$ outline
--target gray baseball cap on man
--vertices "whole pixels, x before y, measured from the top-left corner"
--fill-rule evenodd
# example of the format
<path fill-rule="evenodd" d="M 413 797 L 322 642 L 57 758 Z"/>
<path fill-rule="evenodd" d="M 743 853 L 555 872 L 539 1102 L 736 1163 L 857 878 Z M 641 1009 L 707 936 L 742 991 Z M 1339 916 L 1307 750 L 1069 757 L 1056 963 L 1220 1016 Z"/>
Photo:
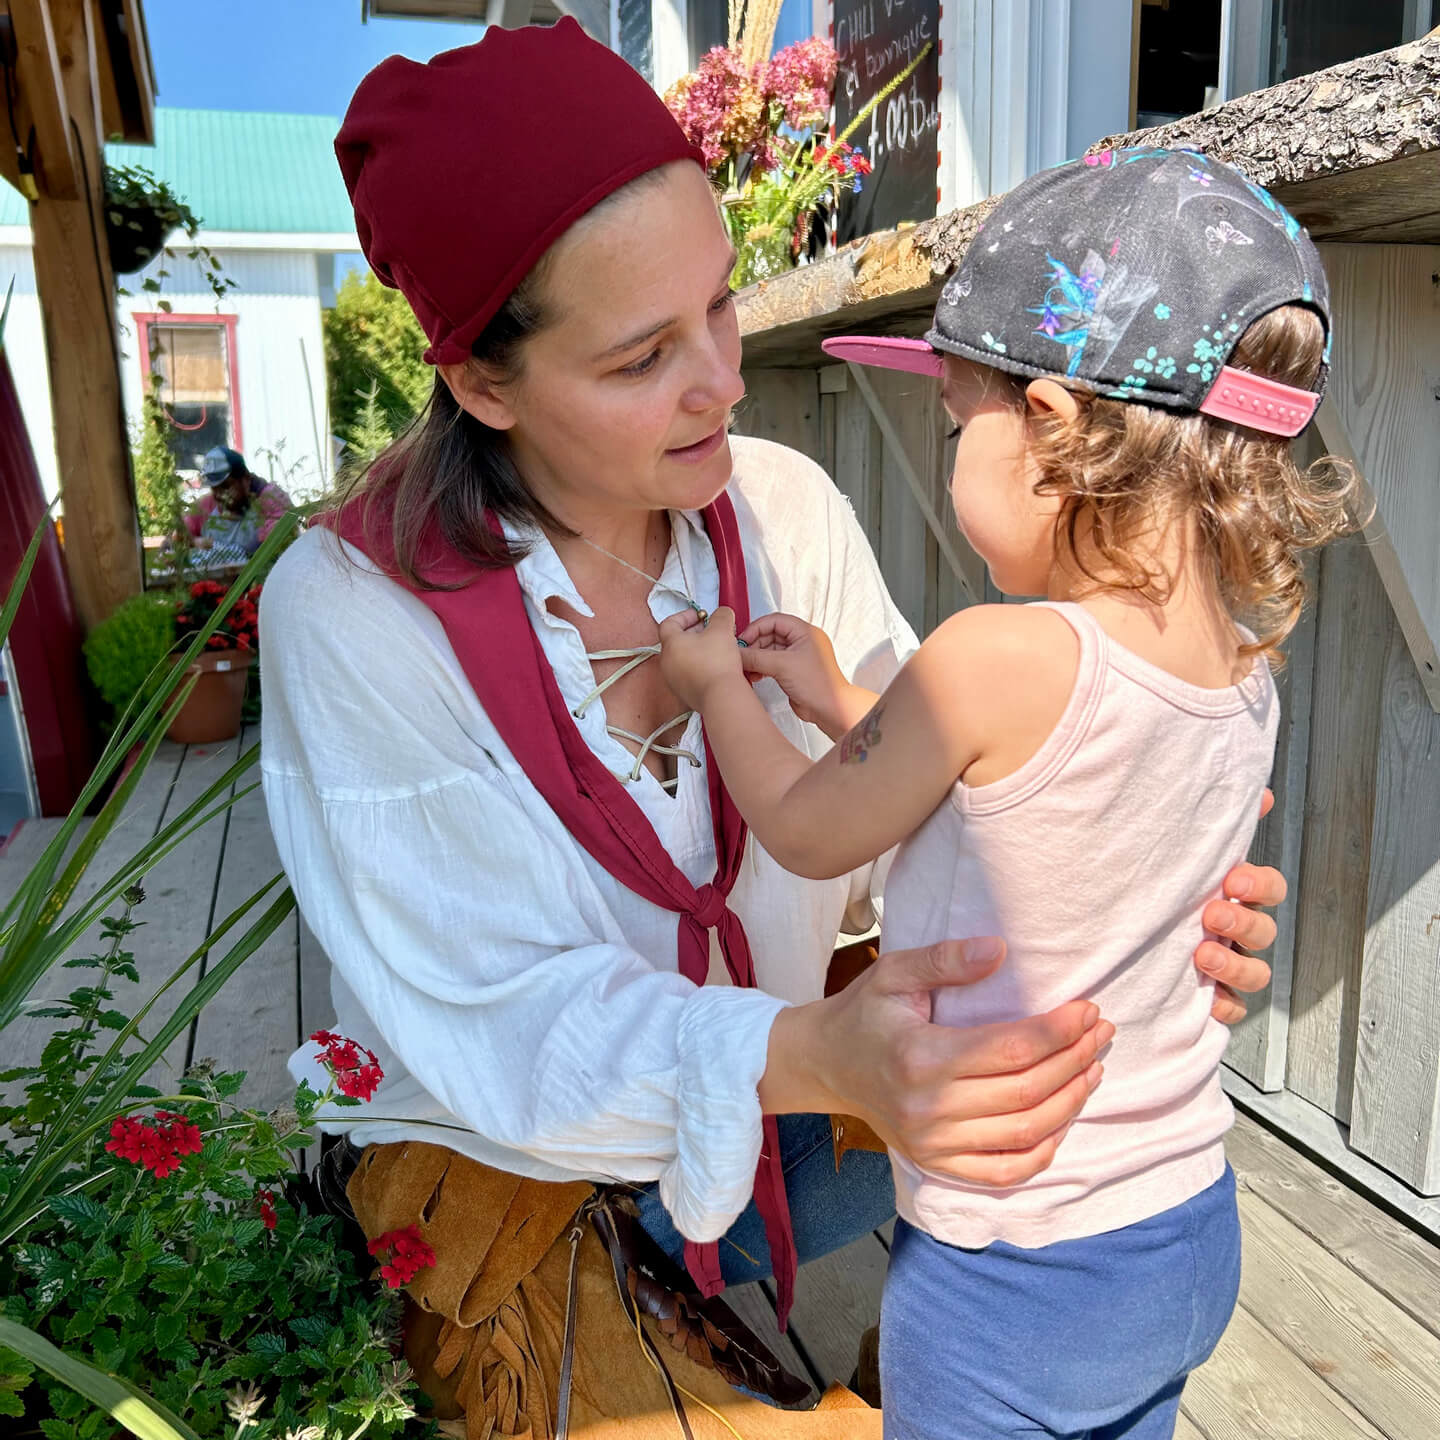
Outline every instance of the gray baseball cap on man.
<path fill-rule="evenodd" d="M 201 475 L 211 488 L 219 487 L 235 477 L 247 474 L 248 470 L 242 454 L 227 447 L 217 446 L 205 453 L 201 463 Z"/>

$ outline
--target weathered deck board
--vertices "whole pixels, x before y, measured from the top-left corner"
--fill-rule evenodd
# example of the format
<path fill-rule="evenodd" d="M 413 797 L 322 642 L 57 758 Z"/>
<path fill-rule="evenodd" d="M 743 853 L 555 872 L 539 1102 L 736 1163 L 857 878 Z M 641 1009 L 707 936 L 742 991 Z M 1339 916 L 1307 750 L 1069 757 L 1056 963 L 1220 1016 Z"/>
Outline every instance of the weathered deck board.
<path fill-rule="evenodd" d="M 1242 1192 L 1239 1199 L 1246 1244 L 1244 1264 L 1247 1268 L 1244 1302 L 1250 1313 L 1340 1395 L 1344 1397 L 1388 1435 L 1440 1435 L 1440 1339 L 1389 1303 L 1388 1299 L 1253 1193 Z"/>
<path fill-rule="evenodd" d="M 1440 1250 L 1380 1210 L 1242 1114 L 1227 1140 L 1227 1150 L 1242 1187 L 1260 1198 L 1431 1333 L 1440 1337 Z"/>
<path fill-rule="evenodd" d="M 242 984 L 239 976 L 223 988 L 198 1019 L 192 1052 L 195 1058 L 210 1058 L 221 1070 L 246 1072 L 247 1079 L 236 1097 L 238 1104 L 267 1111 L 293 1096 L 294 1087 L 285 1065 L 299 1038 L 299 969 L 297 963 L 297 921 L 287 919 L 245 963 Z M 239 799 L 229 812 L 214 904 L 216 920 L 232 912 L 282 869 L 269 824 L 262 793 L 257 788 Z M 258 782 L 258 771 L 250 771 L 240 788 Z M 241 739 L 246 747 L 258 741 L 253 731 Z M 258 907 L 247 919 L 258 918 Z"/>
<path fill-rule="evenodd" d="M 1243 1300 L 1212 1359 L 1189 1379 L 1182 1404 L 1185 1415 L 1211 1440 L 1389 1440 L 1381 1431 L 1332 1389 L 1247 1310 Z M 1417 1434 L 1405 1440 L 1422 1440 Z"/>

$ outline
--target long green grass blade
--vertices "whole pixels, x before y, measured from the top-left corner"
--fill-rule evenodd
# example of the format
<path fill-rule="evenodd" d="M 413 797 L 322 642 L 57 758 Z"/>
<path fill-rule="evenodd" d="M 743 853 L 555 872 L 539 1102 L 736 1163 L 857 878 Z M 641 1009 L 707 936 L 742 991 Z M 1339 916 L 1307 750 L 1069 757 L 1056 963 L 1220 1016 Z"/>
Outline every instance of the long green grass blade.
<path fill-rule="evenodd" d="M 7 594 L 3 608 L 0 612 L 0 648 L 6 643 L 25 590 L 27 586 L 42 543 L 51 522 L 48 505 L 45 515 L 34 532 Z"/>
<path fill-rule="evenodd" d="M 169 685 L 162 684 L 105 754 L 60 829 L 0 916 L 0 925 L 13 918 L 0 959 L 0 1031 L 16 1016 L 24 1000 L 59 954 L 39 944 L 59 916 L 99 846 L 115 822 L 188 691 L 176 695 Z M 172 676 L 179 684 L 186 668 L 202 650 L 232 606 L 290 538 L 300 518 L 292 512 L 284 516 L 239 575 L 209 621 L 194 636 L 172 667 Z M 85 814 L 136 743 L 144 740 L 139 760 L 107 802 L 72 855 L 68 850 Z M 65 867 L 58 883 L 51 883 L 63 859 Z"/>
<path fill-rule="evenodd" d="M 205 956 L 214 943 L 285 878 L 280 873 L 236 909 L 172 975 L 116 1035 L 103 1059 L 90 1070 L 91 1077 L 73 1096 L 49 1132 L 58 1140 L 33 1151 L 0 1207 L 0 1245 L 12 1238 L 14 1224 L 43 1193 L 47 1183 L 92 1133 L 108 1125 L 115 1114 L 122 1112 L 133 1088 L 241 964 L 262 945 L 296 907 L 293 893 L 287 886 L 262 915 L 186 995 L 148 1043 L 127 1060 L 125 1067 L 95 1101 L 99 1118 L 87 1126 L 71 1129 L 72 1123 L 91 1094 L 94 1077 L 105 1072 L 160 998 Z"/>
<path fill-rule="evenodd" d="M 62 1351 L 32 1329 L 0 1316 L 0 1343 L 23 1356 L 104 1411 L 141 1440 L 201 1440 L 197 1433 L 160 1403 L 147 1396 L 129 1381 L 95 1367 Z"/>
<path fill-rule="evenodd" d="M 24 1000 L 58 955 L 42 943 L 59 918 L 100 844 L 114 827 L 164 736 L 163 725 L 152 732 L 135 766 L 112 793 L 67 861 L 59 880 L 51 883 L 54 866 L 45 863 L 53 845 L 62 840 L 68 827 L 72 834 L 80 819 L 72 813 L 58 836 L 22 883 L 23 898 L 9 943 L 0 959 L 0 1031 L 16 1016 Z M 178 697 L 165 718 L 168 722 L 184 703 L 184 695 Z"/>

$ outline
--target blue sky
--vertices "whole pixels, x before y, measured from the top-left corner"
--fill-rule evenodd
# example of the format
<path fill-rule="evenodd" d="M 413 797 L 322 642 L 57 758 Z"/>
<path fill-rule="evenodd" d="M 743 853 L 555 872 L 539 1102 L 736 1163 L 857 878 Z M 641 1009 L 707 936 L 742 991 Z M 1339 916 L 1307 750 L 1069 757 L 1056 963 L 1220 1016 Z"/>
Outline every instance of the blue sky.
<path fill-rule="evenodd" d="M 157 79 L 159 104 L 173 107 L 313 113 L 341 117 L 356 86 L 367 71 L 389 54 L 399 53 L 424 61 L 440 51 L 477 40 L 483 32 L 482 24 L 377 19 L 361 24 L 362 0 L 145 0 L 145 14 Z"/>

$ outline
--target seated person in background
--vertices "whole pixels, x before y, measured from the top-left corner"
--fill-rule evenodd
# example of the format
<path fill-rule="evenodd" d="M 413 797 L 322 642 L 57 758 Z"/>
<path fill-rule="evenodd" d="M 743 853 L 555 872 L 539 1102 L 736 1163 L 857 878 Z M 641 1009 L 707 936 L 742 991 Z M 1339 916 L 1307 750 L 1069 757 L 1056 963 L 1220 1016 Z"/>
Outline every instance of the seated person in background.
<path fill-rule="evenodd" d="M 211 565 L 243 564 L 260 546 L 283 514 L 293 508 L 293 502 L 282 488 L 250 472 L 241 453 L 219 445 L 208 451 L 202 459 L 201 474 L 210 489 L 184 518 L 194 548 L 215 552 L 208 558 Z"/>

